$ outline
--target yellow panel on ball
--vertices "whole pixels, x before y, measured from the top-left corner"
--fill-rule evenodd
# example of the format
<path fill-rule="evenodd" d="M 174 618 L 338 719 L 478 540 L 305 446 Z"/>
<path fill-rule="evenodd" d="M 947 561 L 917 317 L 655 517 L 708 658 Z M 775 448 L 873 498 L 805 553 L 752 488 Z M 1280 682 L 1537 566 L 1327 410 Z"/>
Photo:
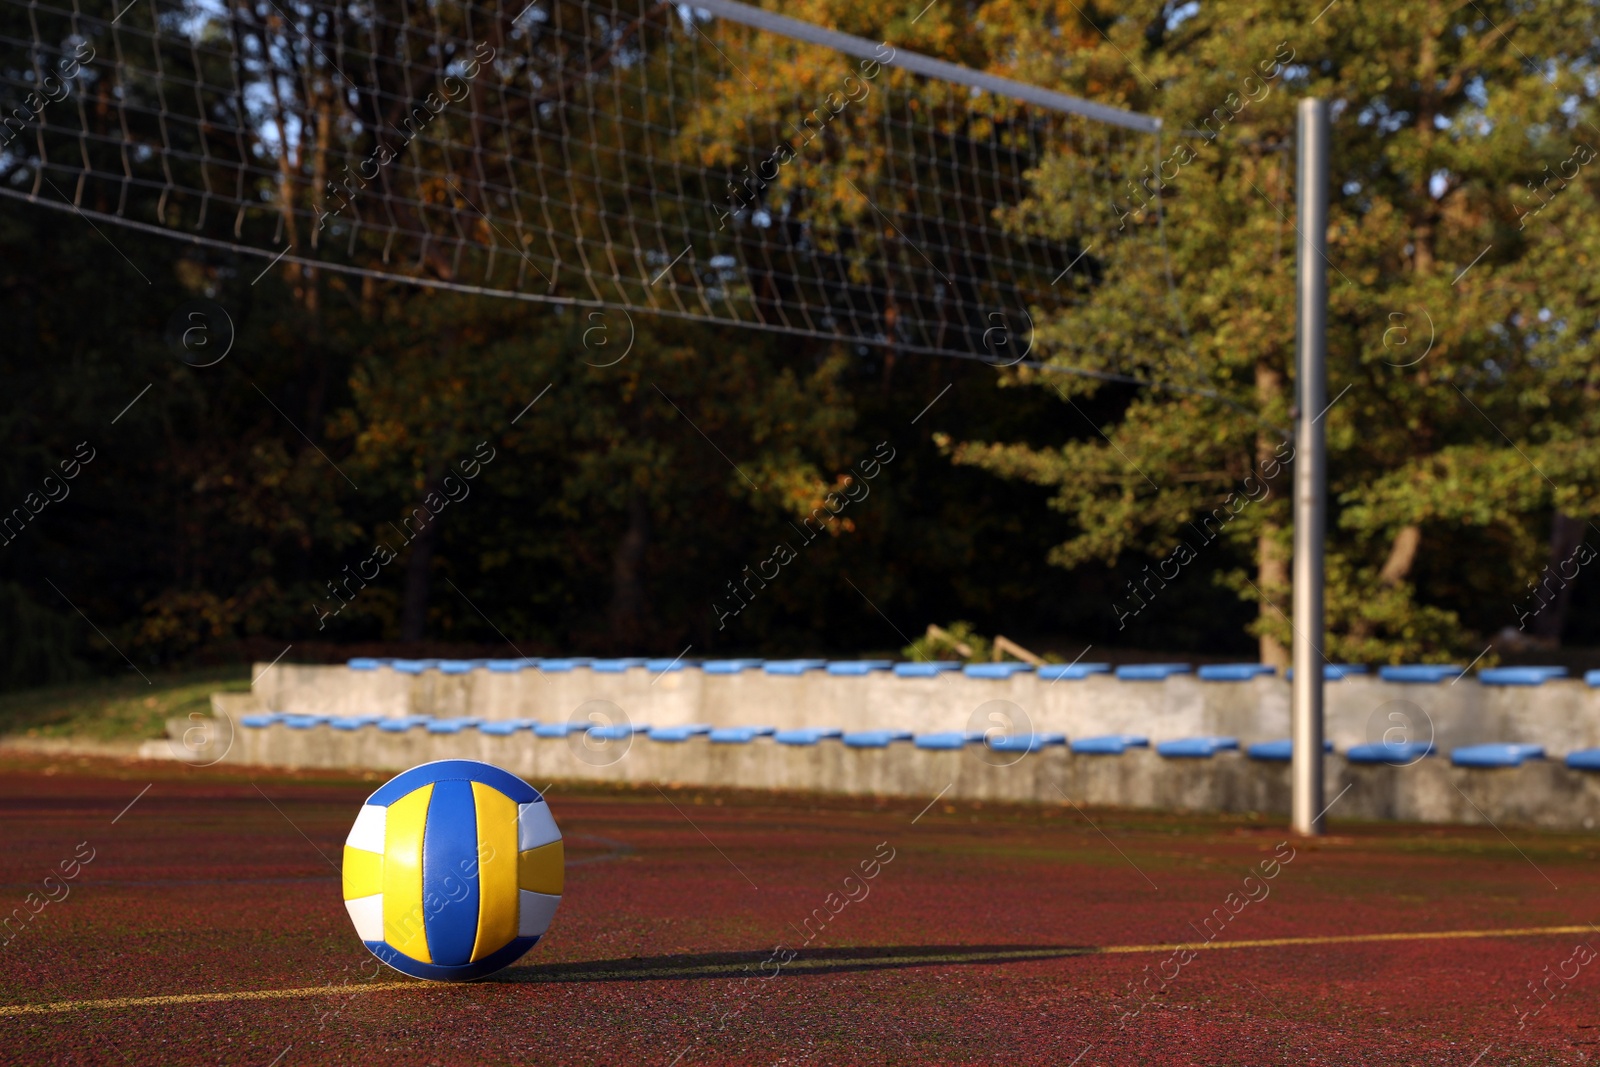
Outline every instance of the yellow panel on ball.
<path fill-rule="evenodd" d="M 564 886 L 564 847 L 562 841 L 558 841 L 519 853 L 518 861 L 518 886 L 522 889 L 548 895 L 560 896 Z"/>

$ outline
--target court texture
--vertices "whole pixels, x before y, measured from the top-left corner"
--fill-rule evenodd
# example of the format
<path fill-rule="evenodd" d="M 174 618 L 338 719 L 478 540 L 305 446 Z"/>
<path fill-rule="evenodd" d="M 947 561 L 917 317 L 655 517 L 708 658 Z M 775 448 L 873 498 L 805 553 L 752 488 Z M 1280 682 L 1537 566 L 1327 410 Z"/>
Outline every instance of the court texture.
<path fill-rule="evenodd" d="M 259 770 L 0 754 L 0 879 L 7 918 L 0 947 L 0 1062 L 22 1064 L 696 1064 L 1429 1064 L 1471 1066 L 1589 1063 L 1600 1043 L 1600 893 L 1594 837 L 1523 829 L 1349 822 L 1331 813 L 1328 837 L 1287 841 L 1279 816 L 1162 815 L 1060 805 L 1025 806 L 539 783 L 566 840 L 566 890 L 548 934 L 523 961 L 486 981 L 446 986 L 407 978 L 378 964 L 357 939 L 341 902 L 340 850 L 362 801 L 387 775 Z"/>

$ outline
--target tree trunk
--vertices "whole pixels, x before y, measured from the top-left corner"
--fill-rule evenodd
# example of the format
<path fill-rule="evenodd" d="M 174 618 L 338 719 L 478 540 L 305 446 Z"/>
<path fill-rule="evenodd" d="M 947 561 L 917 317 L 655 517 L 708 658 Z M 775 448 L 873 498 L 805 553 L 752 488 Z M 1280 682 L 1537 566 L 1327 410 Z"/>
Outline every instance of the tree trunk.
<path fill-rule="evenodd" d="M 1389 555 L 1380 573 L 1380 579 L 1385 585 L 1395 586 L 1406 580 L 1414 563 L 1420 544 L 1420 527 L 1414 524 L 1409 524 L 1402 527 L 1397 533 Z"/>
<path fill-rule="evenodd" d="M 1558 511 L 1554 513 L 1545 575 L 1555 575 L 1558 585 L 1551 601 L 1535 618 L 1532 630 L 1534 636 L 1559 646 L 1572 597 L 1572 587 L 1576 579 L 1566 579 L 1565 574 L 1576 569 L 1575 565 L 1564 568 L 1583 539 L 1585 525 L 1584 520 L 1563 514 Z"/>
<path fill-rule="evenodd" d="M 628 502 L 629 525 L 618 545 L 613 558 L 613 594 L 609 612 L 611 634 L 619 649 L 636 649 L 643 635 L 644 593 L 642 575 L 642 564 L 649 536 L 648 502 L 643 491 L 636 484 L 630 491 Z"/>
<path fill-rule="evenodd" d="M 1257 584 L 1268 597 L 1273 597 L 1273 591 L 1289 588 L 1288 562 L 1276 540 L 1280 527 L 1273 522 L 1265 525 L 1258 541 L 1258 565 Z M 1259 639 L 1260 663 L 1282 669 L 1290 666 L 1289 649 L 1275 638 L 1263 633 Z M 1279 618 L 1278 610 L 1263 601 L 1259 610 L 1263 617 Z"/>
<path fill-rule="evenodd" d="M 440 515 L 436 513 L 429 515 L 428 521 L 418 529 L 410 543 L 411 551 L 406 567 L 401 619 L 401 640 L 409 642 L 420 641 L 425 637 L 432 561 L 436 550 Z M 425 486 L 434 486 L 439 482 L 445 469 L 443 464 L 437 464 L 429 470 Z"/>
<path fill-rule="evenodd" d="M 1263 523 L 1257 544 L 1257 574 L 1256 583 L 1264 597 L 1276 601 L 1281 593 L 1290 587 L 1288 561 L 1278 542 L 1282 526 L 1269 518 Z M 1255 384 L 1259 409 L 1265 414 L 1281 403 L 1284 386 L 1283 376 L 1277 367 L 1263 359 L 1258 359 L 1255 371 Z M 1290 665 L 1289 649 L 1274 637 L 1264 633 L 1259 638 L 1260 663 L 1282 669 Z M 1268 461 L 1276 459 L 1279 442 L 1266 432 L 1256 435 L 1256 460 L 1258 469 Z M 1263 618 L 1278 618 L 1278 610 L 1264 600 L 1257 609 Z M 1286 476 L 1280 471 L 1279 482 Z"/>
<path fill-rule="evenodd" d="M 407 564 L 403 597 L 400 640 L 407 642 L 421 641 L 425 636 L 431 565 L 435 549 L 439 517 L 434 515 L 411 542 L 411 553 Z"/>

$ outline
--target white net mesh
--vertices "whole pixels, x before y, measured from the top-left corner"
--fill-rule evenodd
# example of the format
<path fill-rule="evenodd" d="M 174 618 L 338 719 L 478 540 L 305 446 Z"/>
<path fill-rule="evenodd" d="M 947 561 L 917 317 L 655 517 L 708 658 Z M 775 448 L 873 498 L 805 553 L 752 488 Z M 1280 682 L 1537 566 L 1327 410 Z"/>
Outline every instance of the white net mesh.
<path fill-rule="evenodd" d="M 1003 81 L 719 0 L 706 8 L 641 0 L 468 4 L 405 1 L 245 0 L 232 4 L 132 0 L 112 11 L 0 0 L 0 193 L 268 257 L 420 283 L 575 304 L 605 305 L 929 353 L 998 359 L 992 331 L 1075 299 L 1063 272 L 1087 276 L 1120 225 L 1111 201 L 1153 153 L 1153 120 Z M 1052 221 L 1063 242 L 1026 237 L 1011 222 L 1042 166 L 1073 216 Z"/>

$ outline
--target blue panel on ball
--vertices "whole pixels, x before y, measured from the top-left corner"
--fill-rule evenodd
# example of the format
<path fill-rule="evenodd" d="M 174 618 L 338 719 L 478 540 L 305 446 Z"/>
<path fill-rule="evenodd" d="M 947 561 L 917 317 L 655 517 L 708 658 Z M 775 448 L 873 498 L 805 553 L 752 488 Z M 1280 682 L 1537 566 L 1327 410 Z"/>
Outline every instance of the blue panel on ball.
<path fill-rule="evenodd" d="M 426 912 L 425 928 L 429 954 L 437 965 L 460 966 L 470 962 L 478 927 L 479 893 L 476 810 L 471 782 L 454 779 L 436 782 L 429 802 L 423 840 L 423 899 Z"/>
<path fill-rule="evenodd" d="M 362 942 L 378 959 L 398 971 L 412 977 L 436 981 L 470 981 L 488 976 L 514 963 L 538 942 L 539 937 L 518 937 L 501 949 L 479 960 L 461 965 L 425 964 L 398 952 L 384 941 Z"/>
<path fill-rule="evenodd" d="M 480 782 L 495 788 L 519 804 L 536 802 L 540 799 L 537 791 L 515 775 L 486 763 L 473 760 L 441 760 L 420 765 L 402 773 L 375 791 L 365 802 L 371 805 L 386 806 L 426 784 L 445 780 L 456 779 L 468 782 Z"/>

